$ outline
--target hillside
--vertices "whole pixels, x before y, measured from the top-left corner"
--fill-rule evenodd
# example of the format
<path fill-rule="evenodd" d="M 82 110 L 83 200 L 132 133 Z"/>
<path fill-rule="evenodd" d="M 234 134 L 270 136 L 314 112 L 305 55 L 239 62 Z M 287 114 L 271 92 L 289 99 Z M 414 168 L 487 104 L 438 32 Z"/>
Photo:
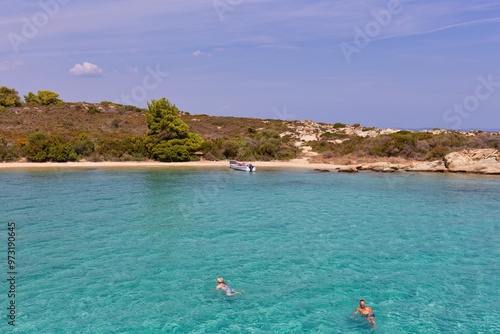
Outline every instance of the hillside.
<path fill-rule="evenodd" d="M 500 134 L 477 131 L 461 132 L 436 129 L 432 130 L 413 131 L 364 127 L 358 124 L 353 125 L 316 123 L 311 121 L 290 121 L 199 115 L 194 115 L 184 112 L 179 117 L 189 125 L 191 131 L 198 132 L 205 142 L 202 152 L 207 160 L 231 159 L 252 160 L 285 160 L 301 158 L 314 162 L 349 164 L 359 162 L 384 160 L 389 161 L 405 160 L 428 161 L 442 158 L 448 153 L 464 149 L 500 148 Z M 131 106 L 124 106 L 106 102 L 98 104 L 80 102 L 51 106 L 32 106 L 10 107 L 0 113 L 0 161 L 11 161 L 22 160 L 27 156 L 26 147 L 30 141 L 46 141 L 47 145 L 58 146 L 61 152 L 74 149 L 77 153 L 72 160 L 108 161 L 148 160 L 147 128 L 144 110 Z"/>

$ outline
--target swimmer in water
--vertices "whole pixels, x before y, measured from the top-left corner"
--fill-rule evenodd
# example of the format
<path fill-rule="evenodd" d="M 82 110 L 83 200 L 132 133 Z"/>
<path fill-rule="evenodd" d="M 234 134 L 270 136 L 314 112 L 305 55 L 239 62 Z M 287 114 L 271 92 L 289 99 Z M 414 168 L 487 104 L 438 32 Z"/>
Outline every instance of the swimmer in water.
<path fill-rule="evenodd" d="M 221 277 L 217 278 L 217 280 L 218 283 L 215 289 L 217 290 L 220 289 L 226 291 L 226 295 L 229 296 L 236 294 L 241 294 L 242 292 L 236 290 L 230 287 L 225 283 L 223 278 Z"/>
<path fill-rule="evenodd" d="M 366 305 L 364 300 L 360 300 L 359 303 L 360 307 L 356 308 L 352 317 L 354 317 L 358 312 L 362 314 L 360 315 L 365 318 L 372 327 L 372 329 L 375 329 L 376 325 L 375 319 L 375 315 L 371 307 Z"/>

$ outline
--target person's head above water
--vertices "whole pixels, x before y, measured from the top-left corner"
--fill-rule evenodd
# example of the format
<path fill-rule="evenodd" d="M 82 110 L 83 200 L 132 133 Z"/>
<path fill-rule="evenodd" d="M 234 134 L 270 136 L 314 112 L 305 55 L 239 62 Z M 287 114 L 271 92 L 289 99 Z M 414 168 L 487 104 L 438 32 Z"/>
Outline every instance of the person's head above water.
<path fill-rule="evenodd" d="M 225 283 L 223 278 L 222 277 L 218 277 L 217 280 L 218 283 Z"/>
<path fill-rule="evenodd" d="M 359 302 L 359 304 L 361 308 L 365 308 L 365 302 L 362 298 Z"/>

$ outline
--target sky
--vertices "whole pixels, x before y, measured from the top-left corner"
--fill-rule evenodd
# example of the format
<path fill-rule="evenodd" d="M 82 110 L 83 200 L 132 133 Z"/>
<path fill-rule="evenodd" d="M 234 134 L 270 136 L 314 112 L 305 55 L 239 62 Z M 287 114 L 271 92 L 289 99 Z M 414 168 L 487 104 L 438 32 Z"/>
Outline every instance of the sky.
<path fill-rule="evenodd" d="M 16 89 L 21 96 L 40 90 L 51 90 L 68 102 L 94 102 L 109 101 L 146 107 L 148 101 L 165 97 L 181 110 L 201 114 L 355 124 L 367 126 L 405 128 L 500 129 L 500 2 L 496 0 L 286 0 L 85 0 L 3 0 L 0 15 L 0 85 Z"/>

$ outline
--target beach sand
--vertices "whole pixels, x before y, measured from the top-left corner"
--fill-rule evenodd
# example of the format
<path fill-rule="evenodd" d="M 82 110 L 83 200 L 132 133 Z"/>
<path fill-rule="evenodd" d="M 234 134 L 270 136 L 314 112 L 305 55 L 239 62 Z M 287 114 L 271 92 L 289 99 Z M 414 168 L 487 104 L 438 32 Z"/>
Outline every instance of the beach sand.
<path fill-rule="evenodd" d="M 16 162 L 0 163 L 0 170 L 5 169 L 32 169 L 55 168 L 187 168 L 229 168 L 229 161 L 209 161 L 187 162 L 182 162 L 166 163 L 154 161 L 145 161 L 137 162 L 133 161 L 121 162 L 86 162 L 68 162 L 60 163 L 50 162 L 42 163 Z M 256 161 L 251 163 L 257 167 L 257 171 L 260 168 L 288 168 L 317 169 L 334 170 L 342 167 L 338 165 L 319 163 L 310 163 L 302 159 L 295 159 L 290 161 Z"/>

